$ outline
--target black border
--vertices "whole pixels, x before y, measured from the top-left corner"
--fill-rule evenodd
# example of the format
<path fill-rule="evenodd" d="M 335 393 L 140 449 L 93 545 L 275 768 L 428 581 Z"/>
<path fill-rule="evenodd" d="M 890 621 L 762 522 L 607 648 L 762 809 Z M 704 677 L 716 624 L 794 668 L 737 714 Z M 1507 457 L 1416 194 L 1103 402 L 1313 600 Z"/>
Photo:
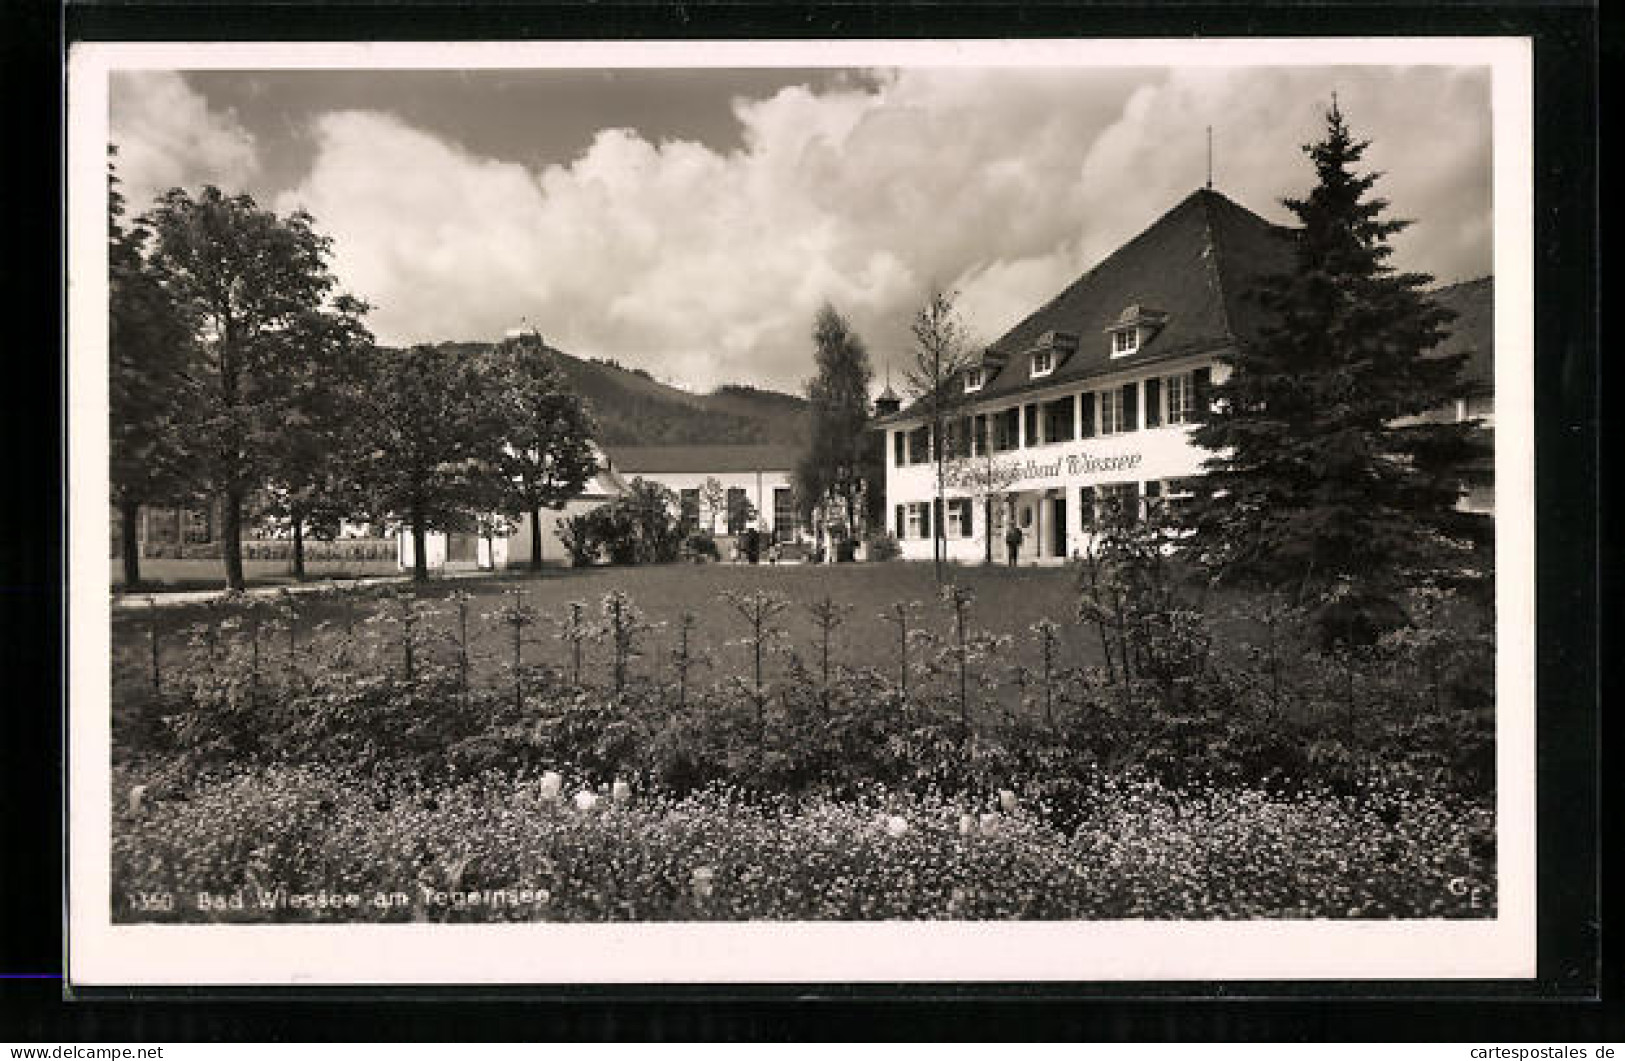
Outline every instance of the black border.
<path fill-rule="evenodd" d="M 14 227 L 29 252 L 13 252 L 4 287 L 12 319 L 29 325 L 10 348 L 6 452 L 14 454 L 12 542 L 0 548 L 0 666 L 8 691 L 0 716 L 0 973 L 61 973 L 61 731 L 53 707 L 62 695 L 61 520 L 65 492 L 61 365 L 45 354 L 60 347 L 61 261 L 61 67 L 63 40 L 706 38 L 1383 35 L 1529 35 L 1535 44 L 1538 793 L 1539 978 L 1531 982 L 1382 982 L 1053 985 L 807 985 L 394 990 L 86 991 L 65 1002 L 60 980 L 0 980 L 0 1037 L 27 1040 L 366 1039 L 1065 1039 L 1620 1040 L 1618 968 L 1600 966 L 1599 900 L 1598 711 L 1598 45 L 1618 60 L 1618 36 L 1601 37 L 1597 10 L 1587 5 L 1345 3 L 1158 5 L 1030 3 L 795 4 L 678 2 L 492 4 L 471 10 L 442 3 L 73 3 L 64 11 L 26 0 L 4 0 L 0 51 L 10 163 L 1 167 Z"/>

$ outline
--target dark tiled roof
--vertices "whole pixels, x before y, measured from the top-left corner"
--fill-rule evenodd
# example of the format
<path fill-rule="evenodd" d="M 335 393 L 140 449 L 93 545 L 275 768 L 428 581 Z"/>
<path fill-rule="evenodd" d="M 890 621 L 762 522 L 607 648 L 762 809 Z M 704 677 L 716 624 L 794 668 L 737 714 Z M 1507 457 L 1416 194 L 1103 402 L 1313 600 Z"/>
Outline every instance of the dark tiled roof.
<path fill-rule="evenodd" d="M 801 452 L 794 447 L 774 444 L 751 445 L 610 446 L 607 450 L 611 465 L 615 472 L 627 479 L 642 473 L 712 473 L 770 471 L 788 471 L 794 469 Z"/>
<path fill-rule="evenodd" d="M 1455 312 L 1458 316 L 1449 326 L 1450 334 L 1436 349 L 1442 353 L 1467 352 L 1469 356 L 1462 373 L 1465 377 L 1479 383 L 1494 385 L 1494 281 L 1490 276 L 1441 287 L 1431 292 L 1431 297 L 1439 304 Z"/>
<path fill-rule="evenodd" d="M 979 403 L 1037 388 L 1228 347 L 1257 333 L 1259 313 L 1243 295 L 1258 277 L 1287 270 L 1291 265 L 1291 230 L 1273 224 L 1212 190 L 1200 189 L 1189 196 L 992 344 L 991 351 L 1006 358 L 1003 366 L 993 371 L 974 399 Z M 1167 314 L 1166 321 L 1136 352 L 1115 359 L 1110 353 L 1108 330 L 1132 306 Z M 1027 353 L 1048 332 L 1070 333 L 1078 337 L 1077 349 L 1060 360 L 1051 374 L 1036 380 L 1029 378 Z"/>

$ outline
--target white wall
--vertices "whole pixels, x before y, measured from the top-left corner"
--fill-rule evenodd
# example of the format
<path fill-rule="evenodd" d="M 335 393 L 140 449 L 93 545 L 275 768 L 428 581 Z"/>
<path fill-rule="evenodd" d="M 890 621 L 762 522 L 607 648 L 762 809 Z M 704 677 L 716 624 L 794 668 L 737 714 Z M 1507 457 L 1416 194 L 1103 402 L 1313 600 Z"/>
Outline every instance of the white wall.
<path fill-rule="evenodd" d="M 1143 495 L 1145 482 L 1199 475 L 1210 452 L 1189 442 L 1189 425 L 1175 425 L 1019 448 L 994 455 L 995 465 L 1018 468 L 1018 475 L 999 495 L 1015 495 L 1018 513 L 1022 506 L 1032 509 L 1032 524 L 1025 528 L 1020 560 L 1054 559 L 1050 532 L 1051 507 L 1041 503 L 1050 491 L 1062 491 L 1066 506 L 1066 555 L 1083 550 L 1090 538 L 1081 528 L 1081 488 L 1131 481 L 1139 484 Z M 933 501 L 936 489 L 935 463 L 895 465 L 895 436 L 919 424 L 889 428 L 886 443 L 887 481 L 886 527 L 896 533 L 896 504 Z M 997 412 L 1012 406 L 1054 401 L 1063 395 L 1116 388 L 1132 381 L 1141 381 L 1138 416 L 1144 420 L 1144 379 L 1189 371 L 1203 362 L 1153 365 L 1136 374 L 1111 376 L 1050 391 L 1015 395 L 958 413 Z M 981 562 L 985 554 L 983 506 L 972 505 L 972 537 L 947 539 L 948 558 L 965 562 Z M 931 536 L 900 538 L 904 559 L 930 560 L 934 549 Z M 1005 563 L 1004 528 L 996 511 L 994 562 Z M 949 487 L 944 495 L 951 499 L 971 496 L 966 490 Z M 1212 365 L 1214 383 L 1224 379 L 1225 366 Z M 1079 425 L 1074 417 L 1074 435 Z"/>
<path fill-rule="evenodd" d="M 560 509 L 542 509 L 540 516 L 542 539 L 541 551 L 544 563 L 568 562 L 569 554 L 559 533 L 558 522 L 587 512 L 609 502 L 609 497 L 585 497 L 572 500 Z M 515 531 L 506 541 L 505 557 L 498 565 L 528 566 L 532 557 L 532 544 L 529 515 L 520 518 Z"/>
<path fill-rule="evenodd" d="M 707 479 L 716 478 L 725 492 L 731 488 L 742 488 L 757 512 L 756 527 L 764 532 L 773 530 L 774 516 L 774 492 L 776 488 L 790 488 L 791 472 L 787 470 L 766 470 L 759 472 L 648 472 L 625 466 L 616 470 L 629 484 L 635 477 L 658 483 L 679 495 L 683 489 L 703 490 Z M 708 513 L 702 500 L 700 507 L 700 520 L 703 526 L 708 516 L 713 516 L 712 533 L 726 533 L 726 501 L 723 510 L 714 514 Z"/>

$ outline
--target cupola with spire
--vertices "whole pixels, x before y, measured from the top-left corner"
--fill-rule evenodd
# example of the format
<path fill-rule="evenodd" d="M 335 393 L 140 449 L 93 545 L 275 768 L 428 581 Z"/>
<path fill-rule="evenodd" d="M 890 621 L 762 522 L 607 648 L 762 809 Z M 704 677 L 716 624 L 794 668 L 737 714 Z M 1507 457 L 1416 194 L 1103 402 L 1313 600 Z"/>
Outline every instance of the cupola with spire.
<path fill-rule="evenodd" d="M 901 408 L 901 401 L 888 379 L 884 388 L 874 402 L 874 412 L 877 417 L 889 416 L 898 413 Z"/>

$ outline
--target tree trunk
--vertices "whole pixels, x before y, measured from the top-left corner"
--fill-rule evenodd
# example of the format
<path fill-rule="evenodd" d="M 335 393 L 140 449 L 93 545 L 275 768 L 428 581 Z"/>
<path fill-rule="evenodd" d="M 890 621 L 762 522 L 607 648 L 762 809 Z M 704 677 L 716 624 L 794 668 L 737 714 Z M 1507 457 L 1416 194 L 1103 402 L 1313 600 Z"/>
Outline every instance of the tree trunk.
<path fill-rule="evenodd" d="M 118 506 L 121 520 L 121 550 L 124 584 L 127 590 L 135 590 L 140 582 L 140 544 L 138 534 L 138 521 L 140 513 L 140 503 L 132 501 L 121 501 Z"/>
<path fill-rule="evenodd" d="M 413 512 L 411 521 L 413 542 L 413 582 L 428 582 L 428 569 L 426 553 L 426 522 L 421 512 Z"/>
<path fill-rule="evenodd" d="M 222 557 L 224 561 L 227 588 L 239 591 L 245 587 L 241 543 L 241 518 L 242 496 L 238 490 L 228 489 L 223 496 L 222 529 Z"/>
<path fill-rule="evenodd" d="M 994 508 L 993 498 L 991 494 L 984 500 L 984 529 L 985 563 L 990 566 L 994 563 L 993 523 L 992 519 Z"/>
<path fill-rule="evenodd" d="M 540 506 L 533 506 L 530 511 L 531 551 L 531 571 L 540 572 L 543 566 L 542 547 L 542 539 L 540 527 Z"/>
<path fill-rule="evenodd" d="M 296 511 L 291 514 L 293 541 L 292 564 L 292 574 L 295 579 L 302 581 L 306 576 L 305 565 L 302 514 Z"/>

